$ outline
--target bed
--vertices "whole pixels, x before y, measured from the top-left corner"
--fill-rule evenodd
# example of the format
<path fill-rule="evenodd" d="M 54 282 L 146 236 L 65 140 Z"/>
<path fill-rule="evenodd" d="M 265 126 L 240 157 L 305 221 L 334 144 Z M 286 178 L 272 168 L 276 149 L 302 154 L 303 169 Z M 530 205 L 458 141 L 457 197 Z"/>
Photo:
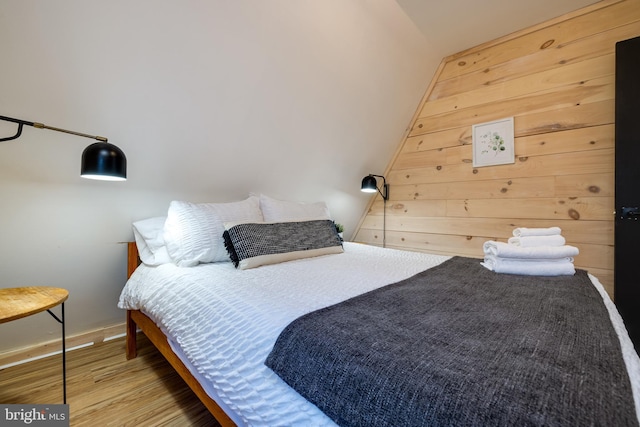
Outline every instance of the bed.
<path fill-rule="evenodd" d="M 297 425 L 306 426 L 371 425 L 371 408 L 384 407 L 380 402 L 390 402 L 392 413 L 380 415 L 396 421 L 387 425 L 421 425 L 396 413 L 394 408 L 410 407 L 417 400 L 414 393 L 408 403 L 393 396 L 385 389 L 365 406 L 347 408 L 352 414 L 344 420 L 332 409 L 347 399 L 340 394 L 327 404 L 322 396 L 313 403 L 302 395 L 311 396 L 326 383 L 336 384 L 340 392 L 354 379 L 345 377 L 320 381 L 304 369 L 311 355 L 299 356 L 308 350 L 320 354 L 323 339 L 333 340 L 332 331 L 342 329 L 334 323 L 344 315 L 335 312 L 347 303 L 378 297 L 376 292 L 398 289 L 397 283 L 415 286 L 414 277 L 423 277 L 422 288 L 453 271 L 468 276 L 465 269 L 476 268 L 481 260 L 395 250 L 345 242 L 340 252 L 271 263 L 254 268 L 238 269 L 231 261 L 202 263 L 186 267 L 170 263 L 155 265 L 139 264 L 137 244 L 129 243 L 128 270 L 130 277 L 121 295 L 119 306 L 127 311 L 127 358 L 135 357 L 135 339 L 138 328 L 147 335 L 222 425 Z M 435 397 L 419 403 L 438 407 L 416 406 L 418 413 L 431 414 L 425 425 L 508 425 L 510 419 L 517 419 L 524 425 L 581 425 L 580 413 L 595 414 L 590 424 L 638 425 L 640 402 L 640 362 L 617 311 L 598 280 L 584 271 L 583 278 L 588 284 L 585 295 L 576 298 L 596 299 L 605 316 L 604 321 L 588 314 L 586 321 L 570 327 L 584 328 L 577 334 L 559 331 L 558 340 L 548 331 L 571 317 L 574 304 L 562 295 L 564 278 L 551 278 L 548 287 L 553 294 L 549 301 L 563 301 L 559 311 L 550 303 L 536 312 L 546 313 L 542 323 L 515 320 L 514 326 L 528 328 L 522 335 L 533 344 L 520 343 L 516 348 L 528 349 L 530 354 L 512 355 L 506 345 L 481 353 L 490 355 L 494 366 L 525 356 L 530 366 L 514 368 L 509 375 L 533 377 L 538 385 L 541 377 L 573 377 L 579 382 L 576 391 L 570 392 L 570 383 L 552 383 L 552 390 L 537 393 L 539 410 L 522 415 L 508 414 L 520 404 L 506 394 L 526 393 L 519 398 L 531 400 L 526 387 L 487 386 L 485 394 L 495 394 L 489 412 L 478 380 L 464 386 L 475 388 L 474 398 L 466 390 L 441 391 L 458 387 L 439 373 L 432 376 L 427 365 L 439 356 L 432 352 L 415 367 L 419 380 L 411 385 Z M 414 342 L 435 339 L 429 345 L 442 351 L 453 351 L 448 356 L 468 353 L 460 342 L 474 339 L 463 335 L 465 327 L 452 327 L 454 339 L 449 336 L 444 340 L 427 334 Z M 304 329 L 290 329 L 302 320 L 311 320 L 324 311 L 329 311 L 323 321 L 328 323 L 319 340 L 310 342 Z M 587 354 L 597 354 L 594 367 L 582 358 L 578 368 L 565 366 L 577 342 L 587 345 Z M 460 304 L 453 312 L 453 319 L 476 315 L 473 325 L 486 321 L 500 324 L 502 314 L 489 316 L 476 308 L 462 316 L 466 304 Z M 429 310 L 451 307 L 449 287 L 439 291 L 433 287 L 420 298 L 437 300 Z M 442 371 L 478 375 L 487 370 L 469 362 L 458 366 L 452 362 Z M 555 348 L 569 347 L 543 364 L 543 353 L 551 350 L 538 343 L 545 340 L 556 339 Z M 600 382 L 591 387 L 596 395 L 587 395 L 588 383 L 604 365 Z M 537 277 L 520 278 L 523 288 L 535 288 Z M 276 374 L 277 365 L 294 366 L 300 364 L 297 370 Z M 435 325 L 437 313 L 431 311 L 423 325 Z M 470 276 L 497 275 L 481 267 Z M 329 367 L 327 373 L 358 370 L 349 368 Z M 614 337 L 609 345 L 605 339 L 601 327 Z M 384 346 L 391 340 L 381 339 L 369 346 Z M 496 382 L 493 375 L 482 377 L 481 382 Z M 344 346 L 332 341 L 329 351 Z M 307 365 L 319 373 L 323 365 Z M 302 347 L 290 347 L 295 340 L 302 341 Z M 297 379 L 312 389 L 298 388 Z M 384 312 L 389 303 L 385 303 L 375 312 Z M 395 346 L 391 351 L 397 355 L 404 351 Z M 398 295 L 392 293 L 390 301 L 398 301 Z M 360 327 L 365 327 L 373 322 L 366 319 Z M 357 323 L 347 317 L 343 324 Z M 455 418 L 465 411 L 474 413 Z M 355 390 L 356 399 L 364 390 Z M 270 366 L 265 361 L 278 358 Z M 466 287 L 474 292 L 475 283 Z M 418 353 L 431 351 L 420 347 Z M 358 411 L 364 411 L 358 421 Z"/>

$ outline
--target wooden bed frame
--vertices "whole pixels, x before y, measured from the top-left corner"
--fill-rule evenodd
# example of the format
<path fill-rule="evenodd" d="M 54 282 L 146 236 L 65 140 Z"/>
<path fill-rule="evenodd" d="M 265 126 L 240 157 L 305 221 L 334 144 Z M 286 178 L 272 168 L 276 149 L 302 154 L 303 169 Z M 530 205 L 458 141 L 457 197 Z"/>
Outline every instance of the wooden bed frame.
<path fill-rule="evenodd" d="M 237 425 L 232 420 L 207 393 L 187 368 L 172 350 L 165 335 L 160 329 L 152 320 L 139 310 L 127 310 L 126 325 L 126 356 L 128 360 L 137 357 L 137 335 L 138 329 L 144 333 L 191 389 L 216 419 L 222 427 L 233 426 Z M 127 269 L 127 277 L 128 279 L 140 263 L 137 247 L 135 242 L 128 242 Z"/>

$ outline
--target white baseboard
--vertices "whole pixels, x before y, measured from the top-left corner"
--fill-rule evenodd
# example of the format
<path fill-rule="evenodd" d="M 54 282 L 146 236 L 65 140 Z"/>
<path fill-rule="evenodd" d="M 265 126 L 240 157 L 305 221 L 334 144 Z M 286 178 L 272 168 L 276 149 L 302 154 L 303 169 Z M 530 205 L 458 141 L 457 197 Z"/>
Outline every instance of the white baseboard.
<path fill-rule="evenodd" d="M 60 339 L 58 339 L 18 349 L 0 353 L 0 369 L 39 359 L 61 353 L 62 349 L 62 344 Z M 126 331 L 126 323 L 118 324 L 86 332 L 72 336 L 66 336 L 65 343 L 67 352 L 124 336 Z"/>

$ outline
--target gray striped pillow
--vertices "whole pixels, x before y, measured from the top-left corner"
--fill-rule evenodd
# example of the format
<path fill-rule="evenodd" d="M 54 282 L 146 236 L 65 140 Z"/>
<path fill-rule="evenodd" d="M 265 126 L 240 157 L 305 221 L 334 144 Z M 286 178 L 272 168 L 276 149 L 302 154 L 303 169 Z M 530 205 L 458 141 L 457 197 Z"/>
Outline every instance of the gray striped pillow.
<path fill-rule="evenodd" d="M 314 220 L 310 221 L 268 223 L 225 223 L 224 239 L 227 250 L 232 261 L 237 268 L 245 269 L 303 258 L 343 252 L 342 243 L 332 220 Z"/>

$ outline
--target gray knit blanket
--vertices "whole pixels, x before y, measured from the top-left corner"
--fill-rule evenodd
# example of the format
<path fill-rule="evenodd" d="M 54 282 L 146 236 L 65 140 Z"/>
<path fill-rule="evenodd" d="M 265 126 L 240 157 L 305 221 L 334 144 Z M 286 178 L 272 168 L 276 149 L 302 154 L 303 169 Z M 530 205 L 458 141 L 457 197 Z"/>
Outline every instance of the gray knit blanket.
<path fill-rule="evenodd" d="M 482 267 L 476 259 L 455 257 L 440 265 L 408 279 L 311 313 L 292 322 L 281 334 L 265 363 L 287 383 L 341 426 L 638 426 L 630 384 L 617 338 L 602 300 L 584 270 L 578 270 L 575 276 L 541 277 L 496 274 Z"/>

